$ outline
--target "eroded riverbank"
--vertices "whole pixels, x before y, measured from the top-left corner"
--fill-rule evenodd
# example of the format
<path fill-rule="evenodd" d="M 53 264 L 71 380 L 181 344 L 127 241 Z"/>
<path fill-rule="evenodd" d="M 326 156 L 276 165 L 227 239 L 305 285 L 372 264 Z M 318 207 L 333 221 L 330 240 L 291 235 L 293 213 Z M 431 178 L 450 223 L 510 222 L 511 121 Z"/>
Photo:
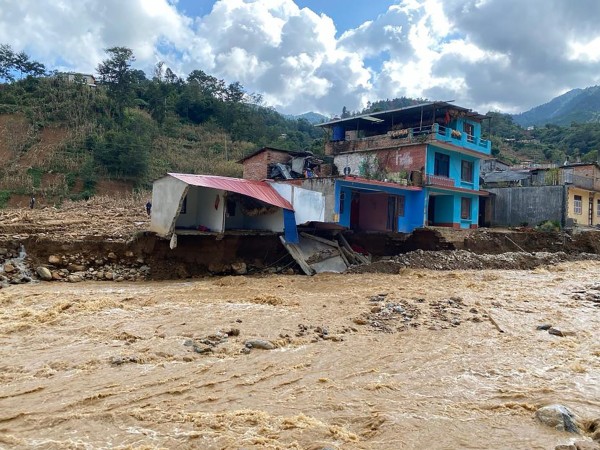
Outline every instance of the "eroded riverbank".
<path fill-rule="evenodd" d="M 600 268 L 600 261 L 582 261 L 531 270 L 437 271 L 404 269 L 398 274 L 360 274 L 304 276 L 216 277 L 183 282 L 45 283 L 11 286 L 0 291 L 0 445 L 9 448 L 279 448 L 283 449 L 512 448 L 551 449 L 575 437 L 540 425 L 532 415 L 540 405 L 562 402 L 587 419 L 600 417 L 600 309 L 589 292 Z M 245 341 L 264 338 L 278 345 L 274 350 L 247 349 Z M 573 335 L 562 337 L 535 328 L 546 323 Z"/>

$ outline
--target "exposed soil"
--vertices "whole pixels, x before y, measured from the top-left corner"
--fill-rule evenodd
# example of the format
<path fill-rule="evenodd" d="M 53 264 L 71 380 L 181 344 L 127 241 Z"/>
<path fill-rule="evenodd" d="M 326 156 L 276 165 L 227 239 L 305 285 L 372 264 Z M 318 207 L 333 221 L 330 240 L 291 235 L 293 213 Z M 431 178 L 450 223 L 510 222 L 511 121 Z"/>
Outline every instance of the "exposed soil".
<path fill-rule="evenodd" d="M 204 275 L 233 273 L 232 264 L 242 263 L 247 267 L 240 273 L 287 272 L 301 272 L 281 244 L 276 234 L 256 235 L 231 235 L 179 236 L 177 248 L 171 249 L 168 241 L 146 232 L 150 222 L 144 207 L 147 195 L 135 197 L 98 197 L 82 202 L 66 202 L 59 208 L 52 207 L 18 208 L 0 210 L 0 248 L 12 249 L 13 256 L 23 246 L 28 256 L 27 263 L 33 272 L 40 265 L 47 265 L 49 257 L 58 255 L 64 262 L 63 269 L 69 265 L 84 266 L 86 271 L 115 272 L 115 266 L 105 267 L 109 253 L 111 261 L 128 271 L 145 266 L 151 268 L 144 271 L 145 276 L 154 279 L 169 279 L 186 278 Z M 451 230 L 440 228 L 428 228 L 415 231 L 412 235 L 351 233 L 346 236 L 350 242 L 368 250 L 373 255 L 373 263 L 367 266 L 351 267 L 350 273 L 396 273 L 406 267 L 440 270 L 473 269 L 530 269 L 540 266 L 548 266 L 567 261 L 596 260 L 600 251 L 600 231 L 572 232 L 541 232 L 533 230 Z M 118 191 L 125 186 L 107 185 L 107 189 Z"/>

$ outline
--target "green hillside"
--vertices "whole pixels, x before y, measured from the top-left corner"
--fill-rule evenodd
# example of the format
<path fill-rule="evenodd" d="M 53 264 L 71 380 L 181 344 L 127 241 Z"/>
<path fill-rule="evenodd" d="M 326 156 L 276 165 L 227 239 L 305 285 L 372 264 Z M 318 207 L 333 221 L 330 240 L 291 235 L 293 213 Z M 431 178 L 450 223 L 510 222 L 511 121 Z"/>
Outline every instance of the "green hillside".
<path fill-rule="evenodd" d="M 99 184 L 107 179 L 143 188 L 149 187 L 152 181 L 167 171 L 172 171 L 240 176 L 242 167 L 236 161 L 261 146 L 272 146 L 284 149 L 308 149 L 318 153 L 323 150 L 322 132 L 304 119 L 287 119 L 263 103 L 260 95 L 249 93 L 238 83 L 228 84 L 198 69 L 181 79 L 161 63 L 156 65 L 152 79 L 148 79 L 145 73 L 131 68 L 135 58 L 130 49 L 118 47 L 107 50 L 107 59 L 96 68 L 98 86 L 89 86 L 81 76 L 70 81 L 64 74 L 40 72 L 30 73 L 18 70 L 11 47 L 3 46 L 0 56 L 0 119 L 0 156 L 3 161 L 0 171 L 0 198 L 5 200 L 12 195 L 29 195 L 33 193 L 51 198 L 85 198 L 94 194 Z"/>
<path fill-rule="evenodd" d="M 574 89 L 564 94 L 553 99 L 547 103 L 536 107 L 526 112 L 513 116 L 516 123 L 524 127 L 535 126 L 542 126 L 549 123 L 556 125 L 568 126 L 572 123 L 596 123 L 600 122 L 600 86 L 594 86 L 583 89 Z"/>

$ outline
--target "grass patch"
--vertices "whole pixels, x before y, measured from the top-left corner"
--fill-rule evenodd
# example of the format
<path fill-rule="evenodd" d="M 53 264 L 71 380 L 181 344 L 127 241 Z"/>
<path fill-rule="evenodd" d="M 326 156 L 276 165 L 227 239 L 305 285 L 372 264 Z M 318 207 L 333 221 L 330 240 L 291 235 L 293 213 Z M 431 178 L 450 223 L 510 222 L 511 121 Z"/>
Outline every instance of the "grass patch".
<path fill-rule="evenodd" d="M 8 203 L 9 199 L 10 201 L 11 194 L 9 191 L 1 190 L 0 191 L 0 209 L 1 209 L 5 208 Z"/>

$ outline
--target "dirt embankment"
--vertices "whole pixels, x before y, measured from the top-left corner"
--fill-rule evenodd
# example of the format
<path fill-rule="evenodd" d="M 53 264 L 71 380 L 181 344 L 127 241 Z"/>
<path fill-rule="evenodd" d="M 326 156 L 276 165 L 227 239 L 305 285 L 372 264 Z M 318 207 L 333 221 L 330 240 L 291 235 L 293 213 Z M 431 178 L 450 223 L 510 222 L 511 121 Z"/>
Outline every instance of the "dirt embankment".
<path fill-rule="evenodd" d="M 252 236 L 229 235 L 221 236 L 179 236 L 177 248 L 171 249 L 168 242 L 146 231 L 150 223 L 144 208 L 145 196 L 118 199 L 99 196 L 85 202 L 67 202 L 60 208 L 9 209 L 0 211 L 0 271 L 4 282 L 26 282 L 41 275 L 35 270 L 41 266 L 48 268 L 47 278 L 55 280 L 113 280 L 178 279 L 211 274 L 290 273 L 298 272 L 296 264 L 281 245 L 276 235 Z M 404 267 L 423 268 L 438 270 L 471 269 L 529 269 L 542 265 L 553 265 L 559 262 L 598 258 L 600 251 L 600 231 L 569 233 L 483 229 L 475 230 L 453 230 L 438 228 L 417 229 L 412 235 L 354 233 L 347 236 L 349 241 L 369 251 L 373 257 L 373 265 L 351 268 L 352 272 L 371 272 L 396 273 Z"/>

